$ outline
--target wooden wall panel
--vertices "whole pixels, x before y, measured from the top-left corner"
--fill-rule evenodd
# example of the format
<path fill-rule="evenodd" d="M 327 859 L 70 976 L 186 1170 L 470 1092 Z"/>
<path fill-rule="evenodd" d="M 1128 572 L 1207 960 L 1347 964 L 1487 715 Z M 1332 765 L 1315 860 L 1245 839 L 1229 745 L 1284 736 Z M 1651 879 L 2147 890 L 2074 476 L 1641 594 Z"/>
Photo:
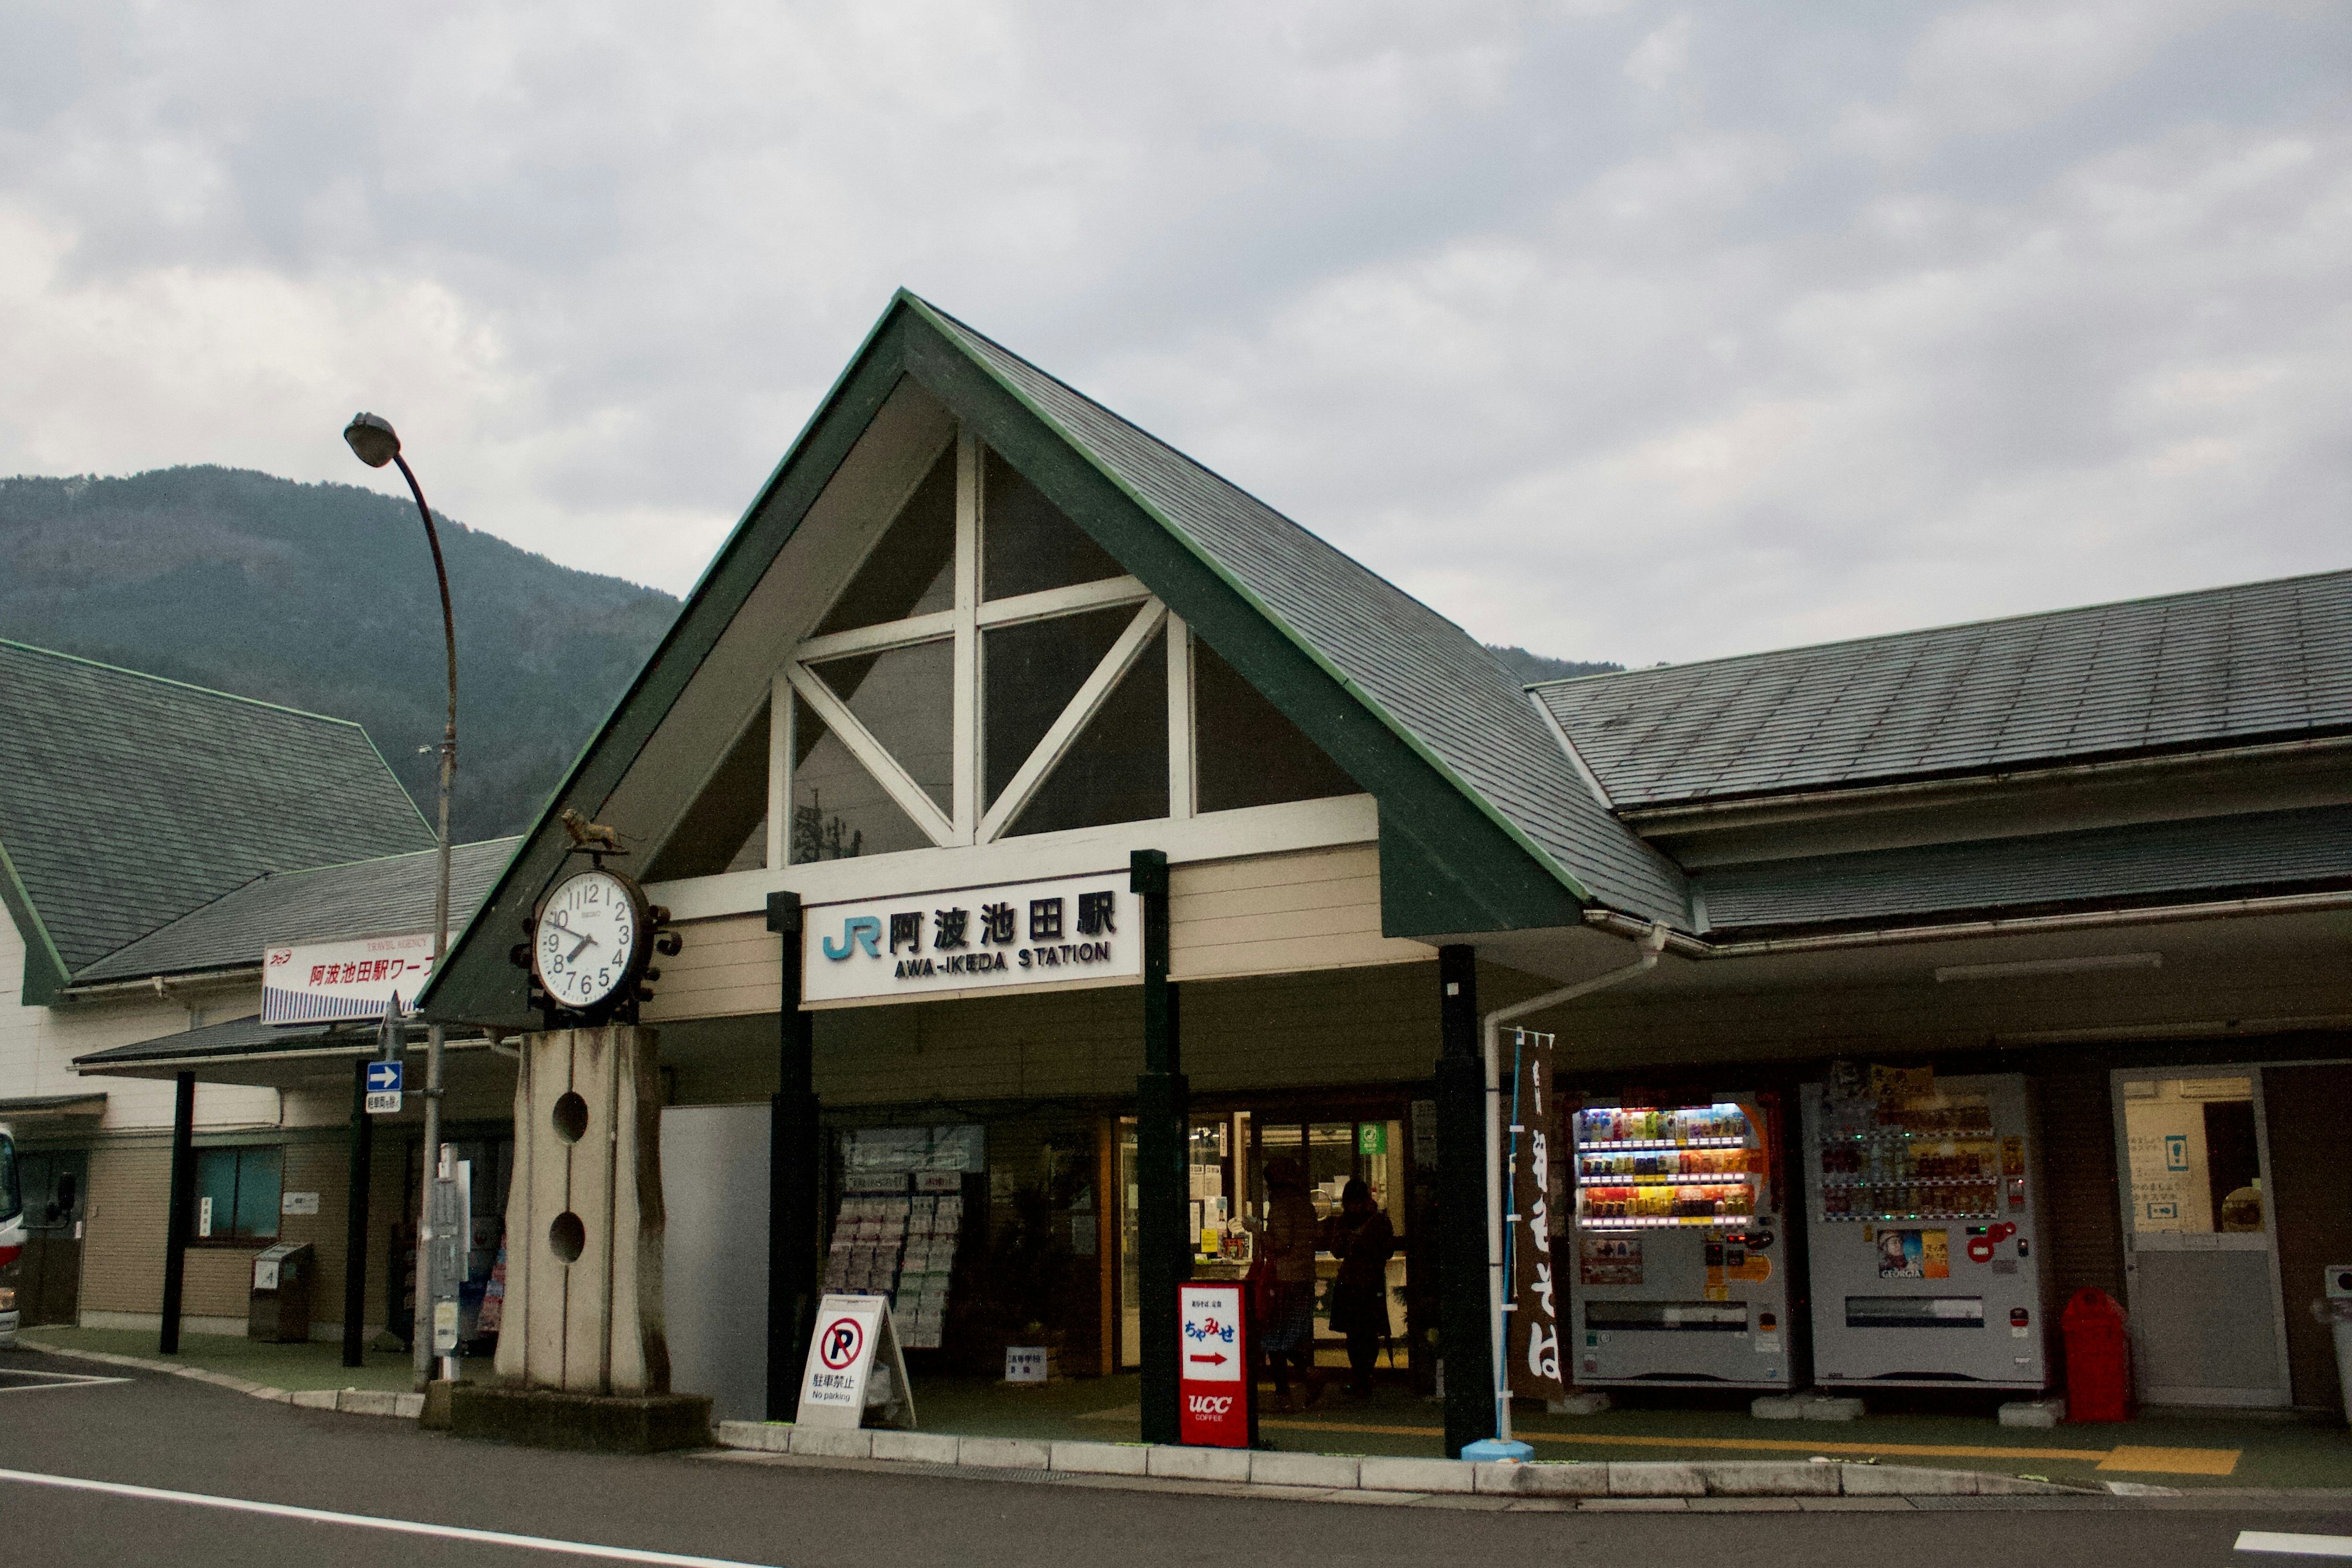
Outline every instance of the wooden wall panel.
<path fill-rule="evenodd" d="M 2325 1266 L 2352 1262 L 2352 1161 L 2346 1158 L 2352 1142 L 2352 1065 L 2331 1065 L 2263 1068 L 2263 1078 L 2287 1342 L 2292 1395 L 2297 1406 L 2339 1412 L 2344 1408 L 2331 1329 L 2312 1318 L 2309 1303 L 2322 1295 Z"/>
<path fill-rule="evenodd" d="M 774 1012 L 781 1005 L 782 938 L 766 931 L 764 915 L 744 915 L 682 923 L 678 929 L 685 945 L 675 957 L 656 957 L 662 977 L 652 984 L 656 998 L 641 1009 L 645 1023 Z"/>
<path fill-rule="evenodd" d="M 1182 981 L 1395 963 L 1433 959 L 1433 950 L 1421 943 L 1381 936 L 1378 847 L 1373 844 L 1180 866 L 1172 868 L 1171 907 L 1171 977 Z"/>

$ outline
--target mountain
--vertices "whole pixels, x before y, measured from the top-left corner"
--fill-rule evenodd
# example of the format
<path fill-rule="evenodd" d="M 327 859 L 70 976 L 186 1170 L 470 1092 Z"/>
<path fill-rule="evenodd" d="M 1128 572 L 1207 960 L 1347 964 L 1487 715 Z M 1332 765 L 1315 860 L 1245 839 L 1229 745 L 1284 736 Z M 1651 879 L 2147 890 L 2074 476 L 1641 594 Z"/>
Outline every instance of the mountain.
<path fill-rule="evenodd" d="M 405 496 L 340 484 L 303 484 L 248 470 L 194 466 L 114 478 L 0 478 L 0 637 L 362 723 L 430 819 L 445 705 L 438 595 L 414 505 Z M 459 842 L 523 831 L 677 615 L 678 601 L 654 589 L 565 567 L 436 514 L 452 587 L 459 650 L 459 763 L 452 826 Z M 1492 650 L 1527 682 L 1616 670 L 1621 665 L 1556 660 L 1514 646 Z"/>
<path fill-rule="evenodd" d="M 430 819 L 446 700 L 439 604 L 424 534 L 410 499 L 341 484 L 302 484 L 247 470 L 196 466 L 110 479 L 0 478 L 0 637 L 362 723 Z M 459 842 L 524 830 L 675 616 L 678 601 L 654 589 L 565 567 L 436 514 L 450 579 L 458 640 L 459 750 L 452 828 Z"/>
<path fill-rule="evenodd" d="M 1507 668 L 1517 674 L 1523 682 L 1531 683 L 1622 671 L 1625 667 L 1614 662 L 1583 662 L 1559 659 L 1532 653 L 1521 647 L 1487 645 Z"/>

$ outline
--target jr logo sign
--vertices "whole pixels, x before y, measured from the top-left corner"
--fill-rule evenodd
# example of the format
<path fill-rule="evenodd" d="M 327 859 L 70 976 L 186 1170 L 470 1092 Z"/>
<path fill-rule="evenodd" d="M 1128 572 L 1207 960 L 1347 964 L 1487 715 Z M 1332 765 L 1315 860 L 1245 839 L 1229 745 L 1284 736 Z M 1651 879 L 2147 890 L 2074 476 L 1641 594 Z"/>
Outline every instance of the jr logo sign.
<path fill-rule="evenodd" d="M 862 949 L 867 958 L 878 958 L 881 926 L 879 918 L 871 916 L 856 916 L 845 920 L 840 940 L 825 937 L 822 944 L 825 957 L 836 963 L 847 960 L 856 952 Z"/>

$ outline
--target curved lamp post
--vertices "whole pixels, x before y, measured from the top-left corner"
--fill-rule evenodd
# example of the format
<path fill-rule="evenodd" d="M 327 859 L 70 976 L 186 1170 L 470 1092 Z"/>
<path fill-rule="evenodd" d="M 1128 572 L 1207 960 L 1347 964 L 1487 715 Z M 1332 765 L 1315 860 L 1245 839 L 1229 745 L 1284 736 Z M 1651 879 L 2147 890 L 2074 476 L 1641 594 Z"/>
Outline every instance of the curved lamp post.
<path fill-rule="evenodd" d="M 437 863 L 432 946 L 434 975 L 439 975 L 448 931 L 451 854 L 450 804 L 457 752 L 457 653 L 448 579 L 433 515 L 413 470 L 402 455 L 400 441 L 389 421 L 365 412 L 355 415 L 342 433 L 355 455 L 371 468 L 396 465 L 414 496 L 430 547 L 441 599 L 447 674 L 447 714 L 440 755 L 437 828 Z M 439 1023 L 429 1024 L 424 1137 L 425 1168 L 421 1184 L 423 1197 L 417 1259 L 417 1302 L 412 1317 L 414 1366 L 420 1389 L 430 1374 L 434 1243 L 432 1183 L 439 1156 L 440 1101 L 442 1096 L 444 1030 Z M 454 1354 L 443 1370 L 445 1377 L 455 1380 L 457 1370 Z"/>

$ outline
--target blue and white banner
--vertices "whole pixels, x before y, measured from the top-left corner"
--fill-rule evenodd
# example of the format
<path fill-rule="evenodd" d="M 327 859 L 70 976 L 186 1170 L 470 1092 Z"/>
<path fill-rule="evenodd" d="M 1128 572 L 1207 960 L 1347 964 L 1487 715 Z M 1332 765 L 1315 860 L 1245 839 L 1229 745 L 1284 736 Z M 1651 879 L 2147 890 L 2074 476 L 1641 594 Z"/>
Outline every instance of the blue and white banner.
<path fill-rule="evenodd" d="M 408 1013 L 431 973 L 433 943 L 429 933 L 420 932 L 326 943 L 277 946 L 265 950 L 263 1023 L 287 1024 L 337 1020 L 378 1020 L 395 994 Z"/>

